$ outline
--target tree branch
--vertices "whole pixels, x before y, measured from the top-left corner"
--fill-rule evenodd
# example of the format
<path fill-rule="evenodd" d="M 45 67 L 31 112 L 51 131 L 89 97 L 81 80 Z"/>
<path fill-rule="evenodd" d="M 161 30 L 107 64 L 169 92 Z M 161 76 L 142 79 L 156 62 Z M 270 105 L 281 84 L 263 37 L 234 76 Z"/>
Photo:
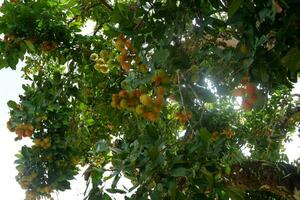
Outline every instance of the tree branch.
<path fill-rule="evenodd" d="M 245 191 L 247 190 L 251 191 L 258 190 L 264 190 L 291 200 L 297 200 L 294 193 L 300 190 L 300 175 L 297 171 L 297 168 L 289 164 L 283 163 L 272 164 L 268 162 L 258 161 L 248 161 L 240 164 L 235 164 L 231 166 L 231 173 L 224 178 L 226 185 L 235 187 Z"/>
<path fill-rule="evenodd" d="M 107 3 L 106 0 L 100 0 L 100 3 L 104 5 L 105 7 L 111 11 L 113 10 L 112 6 Z"/>
<path fill-rule="evenodd" d="M 282 120 L 281 118 L 281 122 L 276 125 L 276 129 L 282 130 L 285 134 L 286 130 L 287 126 L 288 128 L 289 120 L 291 119 L 296 115 L 299 113 L 300 113 L 300 107 L 292 107 L 294 108 L 289 108 L 286 112 L 286 114 L 283 118 Z"/>

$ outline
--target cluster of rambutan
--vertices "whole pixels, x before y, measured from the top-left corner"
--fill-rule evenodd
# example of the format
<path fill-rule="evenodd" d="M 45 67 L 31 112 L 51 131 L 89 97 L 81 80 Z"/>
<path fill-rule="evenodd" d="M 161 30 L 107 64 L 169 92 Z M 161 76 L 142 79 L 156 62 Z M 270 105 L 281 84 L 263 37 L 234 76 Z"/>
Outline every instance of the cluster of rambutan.
<path fill-rule="evenodd" d="M 108 62 L 106 62 L 107 56 L 107 52 L 105 50 L 101 50 L 99 54 L 99 55 L 97 53 L 93 53 L 90 55 L 90 59 L 95 62 L 96 62 L 94 66 L 95 69 L 100 72 L 105 74 L 109 72 L 110 71 L 109 67 L 106 63 Z M 100 57 L 98 56 L 100 55 Z"/>
<path fill-rule="evenodd" d="M 143 93 L 139 90 L 138 89 L 130 91 L 122 90 L 117 94 L 113 94 L 112 96 L 112 100 L 111 104 L 113 108 L 122 109 L 126 109 L 130 110 L 134 112 L 138 115 L 142 115 L 142 116 L 150 121 L 154 122 L 158 119 L 161 108 L 164 101 L 164 99 L 163 95 L 165 91 L 166 90 L 162 87 L 160 86 L 155 88 L 155 95 L 151 96 L 145 93 Z"/>
<path fill-rule="evenodd" d="M 257 100 L 257 91 L 255 85 L 249 81 L 249 77 L 248 76 L 244 76 L 241 81 L 242 87 L 239 87 L 234 90 L 233 93 L 234 96 L 240 96 L 243 98 L 241 106 L 244 110 L 248 111 L 252 109 L 253 107 L 253 106 Z"/>
<path fill-rule="evenodd" d="M 132 47 L 132 43 L 130 39 L 127 38 L 126 39 L 122 33 L 121 35 L 119 35 L 115 41 L 115 48 L 120 52 L 116 59 L 117 59 L 123 70 L 124 70 L 127 72 L 129 71 L 131 67 L 135 64 L 140 72 L 144 73 L 148 72 L 148 69 L 146 65 L 142 63 L 141 59 L 140 58 L 137 54 L 137 50 Z"/>
<path fill-rule="evenodd" d="M 34 131 L 34 127 L 30 124 L 18 124 L 15 128 L 12 126 L 12 122 L 10 118 L 8 122 L 7 121 L 7 126 L 8 130 L 12 131 L 10 132 L 15 132 L 18 138 L 21 139 L 24 137 L 31 137 Z"/>

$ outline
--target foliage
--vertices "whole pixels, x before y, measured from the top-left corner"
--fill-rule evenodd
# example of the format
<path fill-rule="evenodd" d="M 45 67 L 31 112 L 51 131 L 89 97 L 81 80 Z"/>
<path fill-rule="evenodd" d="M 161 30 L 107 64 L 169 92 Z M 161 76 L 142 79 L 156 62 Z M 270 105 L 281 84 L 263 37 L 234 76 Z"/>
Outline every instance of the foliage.
<path fill-rule="evenodd" d="M 291 95 L 292 83 L 296 81 L 299 70 L 300 15 L 298 11 L 300 4 L 294 0 L 266 1 L 234 0 L 222 1 L 216 0 L 204 1 L 196 0 L 186 1 L 164 0 L 114 1 L 97 0 L 6 0 L 0 9 L 0 31 L 4 36 L 0 42 L 0 68 L 15 68 L 20 60 L 24 61 L 23 76 L 30 83 L 23 85 L 24 93 L 20 97 L 20 102 L 8 101 L 11 116 L 7 127 L 17 134 L 16 141 L 28 136 L 33 142 L 33 146 L 23 146 L 17 157 L 16 163 L 19 173 L 16 179 L 26 191 L 26 199 L 37 199 L 50 196 L 53 190 L 63 191 L 70 188 L 70 181 L 78 172 L 78 165 L 89 166 L 84 178 L 92 185 L 92 189 L 87 191 L 87 199 L 111 199 L 111 194 L 133 192 L 131 199 L 264 199 L 281 199 L 266 192 L 243 192 L 238 188 L 232 188 L 224 183 L 225 177 L 230 174 L 232 164 L 249 160 L 262 160 L 270 162 L 288 162 L 287 156 L 282 153 L 283 142 L 289 140 L 290 134 L 299 123 L 299 100 Z M 133 188 L 119 188 L 117 183 L 123 175 L 133 183 Z M 95 23 L 93 33 L 83 35 L 80 30 L 91 21 Z M 113 184 L 106 190 L 104 186 L 108 179 L 113 179 Z M 246 146 L 252 154 L 247 157 L 242 152 Z M 242 102 L 238 107 L 237 95 Z"/>

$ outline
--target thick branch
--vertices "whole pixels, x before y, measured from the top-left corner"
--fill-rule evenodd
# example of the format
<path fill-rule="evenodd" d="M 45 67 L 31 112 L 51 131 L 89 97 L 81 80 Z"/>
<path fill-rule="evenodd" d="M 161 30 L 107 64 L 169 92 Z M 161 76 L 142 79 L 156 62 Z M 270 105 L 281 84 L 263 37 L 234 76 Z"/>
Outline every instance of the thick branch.
<path fill-rule="evenodd" d="M 288 128 L 290 119 L 291 119 L 296 116 L 296 115 L 300 113 L 300 107 L 292 107 L 294 108 L 290 108 L 287 110 L 285 115 L 277 125 L 276 123 L 276 129 L 277 129 L 281 130 L 284 134 L 288 131 L 287 128 Z"/>
<path fill-rule="evenodd" d="M 300 190 L 300 175 L 297 171 L 297 168 L 291 165 L 285 163 L 271 164 L 266 162 L 260 161 L 250 161 L 240 164 L 235 164 L 232 166 L 232 170 L 229 176 L 227 176 L 225 181 L 227 185 L 236 187 L 242 190 L 251 190 L 249 191 L 258 190 L 263 190 L 268 191 L 282 197 L 289 199 L 295 200 L 294 192 Z"/>
<path fill-rule="evenodd" d="M 81 10 L 84 10 L 81 12 L 85 13 L 83 12 L 89 12 L 90 10 L 91 9 L 95 7 L 103 5 L 105 7 L 109 10 L 112 11 L 113 9 L 111 5 L 106 2 L 108 1 L 104 0 L 100 0 L 98 3 L 87 6 L 89 7 L 85 7 Z M 74 21 L 79 17 L 81 16 L 78 14 L 76 15 L 75 15 L 66 23 L 68 24 L 72 23 Z"/>
<path fill-rule="evenodd" d="M 113 10 L 112 6 L 107 3 L 106 0 L 102 0 L 99 2 L 105 6 L 105 7 L 111 11 Z"/>
<path fill-rule="evenodd" d="M 99 0 L 99 2 L 95 4 L 88 6 L 90 7 L 85 8 L 86 11 L 90 10 L 90 9 L 95 7 L 98 6 L 102 5 L 108 9 L 108 10 L 112 11 L 113 9 L 111 5 L 106 2 L 108 1 L 104 0 Z"/>

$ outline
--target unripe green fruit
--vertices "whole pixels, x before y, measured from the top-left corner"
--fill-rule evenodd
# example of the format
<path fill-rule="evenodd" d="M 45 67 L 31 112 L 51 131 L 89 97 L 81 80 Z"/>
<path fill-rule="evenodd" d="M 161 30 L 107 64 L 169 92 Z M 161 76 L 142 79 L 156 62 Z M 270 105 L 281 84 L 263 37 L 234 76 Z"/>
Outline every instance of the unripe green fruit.
<path fill-rule="evenodd" d="M 240 52 L 245 55 L 247 55 L 249 51 L 248 47 L 244 42 L 240 47 Z"/>
<path fill-rule="evenodd" d="M 147 66 L 143 64 L 139 64 L 138 66 L 138 70 L 143 73 L 147 73 L 148 71 L 148 70 Z"/>
<path fill-rule="evenodd" d="M 194 83 L 199 81 L 199 76 L 197 75 L 192 75 L 191 78 L 192 82 L 194 82 Z"/>
<path fill-rule="evenodd" d="M 198 71 L 198 66 L 196 65 L 192 65 L 191 68 L 191 72 L 192 74 L 196 74 Z"/>
<path fill-rule="evenodd" d="M 101 50 L 99 54 L 102 59 L 106 59 L 107 58 L 109 54 L 107 50 Z"/>
<path fill-rule="evenodd" d="M 94 68 L 98 71 L 100 71 L 100 69 L 102 65 L 97 63 L 94 65 Z"/>
<path fill-rule="evenodd" d="M 115 48 L 120 51 L 122 51 L 124 49 L 124 45 L 122 41 L 123 40 L 118 39 L 115 44 Z"/>
<path fill-rule="evenodd" d="M 126 109 L 128 107 L 128 103 L 126 99 L 122 99 L 120 102 L 120 106 L 122 109 Z"/>
<path fill-rule="evenodd" d="M 97 60 L 97 64 L 104 65 L 102 64 L 106 64 L 105 63 L 104 59 L 100 58 Z"/>
<path fill-rule="evenodd" d="M 162 78 L 166 76 L 166 72 L 164 70 L 160 69 L 155 71 L 157 72 L 154 74 L 156 74 Z"/>
<path fill-rule="evenodd" d="M 109 72 L 109 68 L 105 65 L 100 68 L 100 72 L 105 74 Z"/>
<path fill-rule="evenodd" d="M 127 83 L 124 79 L 121 83 L 121 87 L 124 88 L 126 88 Z"/>
<path fill-rule="evenodd" d="M 151 97 L 145 94 L 144 94 L 139 97 L 141 98 L 139 98 L 141 103 L 146 106 L 151 106 L 152 105 L 152 101 Z"/>
<path fill-rule="evenodd" d="M 90 56 L 90 60 L 94 61 L 95 63 L 98 59 L 98 55 L 96 53 L 92 53 Z"/>
<path fill-rule="evenodd" d="M 142 105 L 138 105 L 135 109 L 136 114 L 140 115 L 144 113 L 144 106 Z"/>

